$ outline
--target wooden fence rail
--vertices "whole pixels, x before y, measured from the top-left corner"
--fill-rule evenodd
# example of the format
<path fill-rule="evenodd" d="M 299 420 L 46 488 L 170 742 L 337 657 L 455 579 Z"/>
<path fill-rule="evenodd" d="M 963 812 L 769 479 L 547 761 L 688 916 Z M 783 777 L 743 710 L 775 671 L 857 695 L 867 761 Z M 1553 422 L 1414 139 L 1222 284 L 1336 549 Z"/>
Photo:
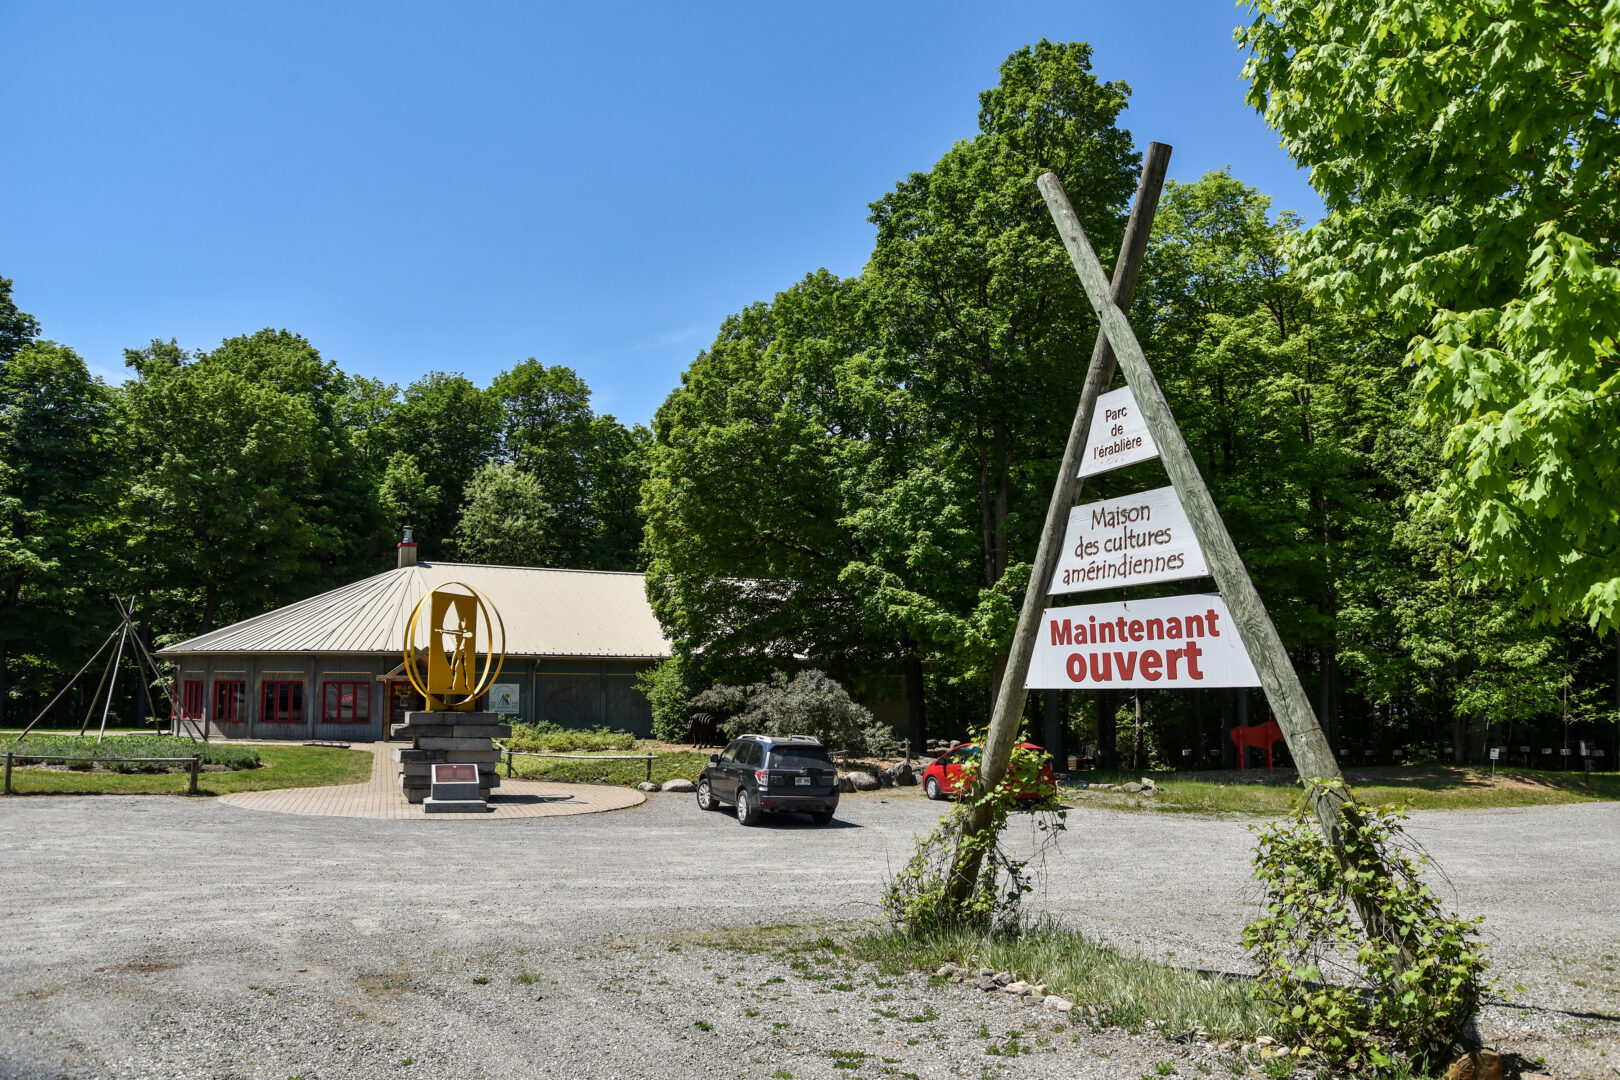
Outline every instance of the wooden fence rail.
<path fill-rule="evenodd" d="M 14 762 L 38 762 L 43 761 L 105 763 L 121 762 L 132 763 L 189 763 L 189 781 L 187 794 L 197 795 L 200 769 L 200 755 L 196 754 L 184 757 L 111 758 L 105 757 L 87 757 L 16 753 L 8 750 L 5 754 L 3 795 L 12 795 L 12 775 Z"/>

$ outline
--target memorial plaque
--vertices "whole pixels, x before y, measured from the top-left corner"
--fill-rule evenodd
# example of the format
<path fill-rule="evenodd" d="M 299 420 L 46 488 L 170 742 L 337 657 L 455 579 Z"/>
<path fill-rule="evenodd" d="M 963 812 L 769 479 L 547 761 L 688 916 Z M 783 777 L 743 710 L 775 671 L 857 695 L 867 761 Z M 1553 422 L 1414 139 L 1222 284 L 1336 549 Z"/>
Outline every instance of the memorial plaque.
<path fill-rule="evenodd" d="M 450 783 L 477 783 L 478 779 L 476 764 L 464 763 L 462 764 L 435 764 L 432 768 L 432 780 L 433 784 Z"/>

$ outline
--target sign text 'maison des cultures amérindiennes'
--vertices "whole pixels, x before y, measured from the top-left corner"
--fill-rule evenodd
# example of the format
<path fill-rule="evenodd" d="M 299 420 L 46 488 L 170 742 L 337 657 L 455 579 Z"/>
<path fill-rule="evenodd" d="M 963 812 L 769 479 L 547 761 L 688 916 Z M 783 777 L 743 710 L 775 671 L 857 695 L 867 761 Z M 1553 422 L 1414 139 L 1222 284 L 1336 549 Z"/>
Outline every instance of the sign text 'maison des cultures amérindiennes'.
<path fill-rule="evenodd" d="M 1182 505 L 1171 486 L 1127 496 L 1080 505 L 1071 509 L 1062 551 L 1048 594 L 1069 593 L 1198 577 L 1210 572 Z"/>
<path fill-rule="evenodd" d="M 1260 680 L 1233 625 L 1226 603 L 1218 595 L 1206 594 L 1047 609 L 1025 684 L 1028 689 L 1176 688 L 1258 686 Z"/>

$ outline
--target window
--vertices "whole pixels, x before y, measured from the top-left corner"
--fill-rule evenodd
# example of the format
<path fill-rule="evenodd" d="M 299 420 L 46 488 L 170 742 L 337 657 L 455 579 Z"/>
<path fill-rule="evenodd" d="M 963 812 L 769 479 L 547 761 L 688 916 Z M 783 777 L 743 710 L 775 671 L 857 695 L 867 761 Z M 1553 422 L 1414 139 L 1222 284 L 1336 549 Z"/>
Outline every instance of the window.
<path fill-rule="evenodd" d="M 323 705 L 322 722 L 328 724 L 351 723 L 369 723 L 369 682 L 325 682 L 323 689 Z"/>
<path fill-rule="evenodd" d="M 300 723 L 304 721 L 303 700 L 303 684 L 298 682 L 265 681 L 263 685 L 261 723 Z"/>
<path fill-rule="evenodd" d="M 213 719 L 214 723 L 231 723 L 242 722 L 247 718 L 245 681 L 237 680 L 216 681 Z"/>
<path fill-rule="evenodd" d="M 181 685 L 181 692 L 178 704 L 178 712 L 174 714 L 179 718 L 195 720 L 201 719 L 203 708 L 203 684 L 201 680 L 185 680 Z"/>
<path fill-rule="evenodd" d="M 720 756 L 721 763 L 730 763 L 736 761 L 739 751 L 746 749 L 746 744 L 741 740 L 736 740 L 726 747 Z"/>
<path fill-rule="evenodd" d="M 757 742 L 749 741 L 738 753 L 738 763 L 745 766 L 759 766 L 762 759 L 762 745 Z"/>
<path fill-rule="evenodd" d="M 770 767 L 774 769 L 831 769 L 833 765 L 826 750 L 818 746 L 776 744 L 771 748 Z"/>

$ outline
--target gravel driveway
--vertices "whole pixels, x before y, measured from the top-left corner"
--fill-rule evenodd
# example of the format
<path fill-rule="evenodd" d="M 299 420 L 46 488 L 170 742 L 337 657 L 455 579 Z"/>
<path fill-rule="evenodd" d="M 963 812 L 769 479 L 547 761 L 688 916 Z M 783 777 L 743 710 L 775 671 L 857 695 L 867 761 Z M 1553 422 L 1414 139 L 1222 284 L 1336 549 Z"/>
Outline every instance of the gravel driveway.
<path fill-rule="evenodd" d="M 969 990 L 853 971 L 842 995 L 800 980 L 774 957 L 701 944 L 708 931 L 788 923 L 808 927 L 873 919 L 881 882 L 941 810 L 908 791 L 846 797 L 834 828 L 785 823 L 743 830 L 729 814 L 701 814 L 689 796 L 655 795 L 642 808 L 572 819 L 387 821 L 296 817 L 172 797 L 34 797 L 0 800 L 0 905 L 6 913 L 0 963 L 0 1076 L 395 1077 L 978 1076 L 1138 1076 L 1167 1060 L 1188 1076 L 1203 1051 L 1145 1036 L 1071 1028 Z M 1495 972 L 1514 1000 L 1483 1018 L 1487 1037 L 1565 1075 L 1619 1076 L 1620 803 L 1420 814 L 1412 829 L 1447 873 L 1456 910 L 1486 915 Z M 1080 808 L 1044 870 L 1034 905 L 1138 954 L 1227 971 L 1247 970 L 1236 940 L 1252 906 L 1246 821 Z M 1013 1030 L 1036 1053 L 986 1057 L 986 1045 Z M 886 1014 L 925 1015 L 931 1007 L 939 1019 L 909 1024 Z"/>

